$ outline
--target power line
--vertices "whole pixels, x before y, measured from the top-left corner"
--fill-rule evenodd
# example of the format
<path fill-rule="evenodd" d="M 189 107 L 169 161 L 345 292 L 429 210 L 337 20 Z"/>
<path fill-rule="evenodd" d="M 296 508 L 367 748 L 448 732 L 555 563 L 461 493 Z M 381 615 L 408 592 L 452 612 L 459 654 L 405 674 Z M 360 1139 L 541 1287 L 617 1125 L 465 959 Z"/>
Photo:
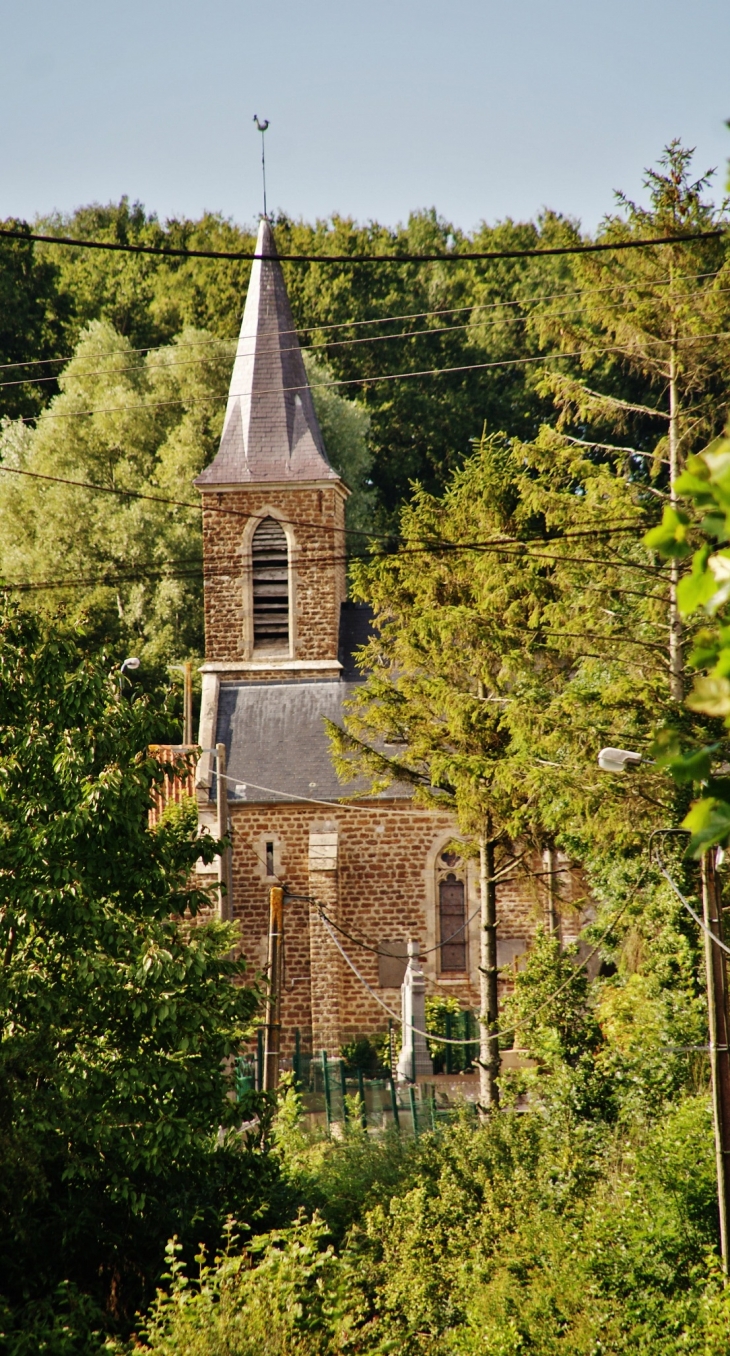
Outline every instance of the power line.
<path fill-rule="evenodd" d="M 249 351 L 236 350 L 234 354 L 227 353 L 206 358 L 167 362 L 151 363 L 144 366 L 138 363 L 115 368 L 87 369 L 77 372 L 63 374 L 65 379 L 79 380 L 86 377 L 105 376 L 134 372 L 141 374 L 153 370 L 167 371 L 173 369 L 211 364 L 235 363 L 238 359 L 273 353 L 284 354 L 298 351 L 326 357 L 328 349 L 409 339 L 460 333 L 470 328 L 470 322 L 459 324 L 402 331 L 398 333 L 332 340 L 328 345 L 316 344 L 297 344 L 282 348 L 278 343 L 268 345 L 259 343 Z M 0 382 L 0 389 L 32 384 L 36 385 L 58 381 L 58 374 L 35 378 L 31 377 Z M 505 318 L 511 324 L 526 324 L 530 319 L 529 315 L 514 315 Z M 572 312 L 551 313 L 551 319 L 563 318 Z M 174 352 L 176 345 L 172 343 L 167 346 L 168 352 Z M 160 349 L 139 351 L 159 352 Z M 221 346 L 227 341 L 219 340 Z"/>
<path fill-rule="evenodd" d="M 629 900 L 618 911 L 591 951 L 575 968 L 566 981 L 545 1000 L 535 1008 L 529 1016 L 516 1022 L 510 1026 L 495 1031 L 490 1029 L 489 1035 L 497 1038 L 509 1035 L 532 1024 L 536 1016 L 555 1001 L 575 980 L 583 969 L 587 966 L 627 908 Z M 321 905 L 316 901 L 320 917 L 330 936 L 348 965 L 355 975 L 376 1001 L 398 1024 L 402 1024 L 402 1017 L 389 1008 L 363 977 L 342 946 L 323 913 Z M 448 1040 L 437 1033 L 428 1032 L 412 1027 L 417 1033 L 438 1044 L 472 1045 L 478 1043 L 474 1040 Z M 638 889 L 643 880 L 644 872 L 635 888 Z"/>
<path fill-rule="evenodd" d="M 407 330 L 397 333 L 331 340 L 324 344 L 304 344 L 298 343 L 282 348 L 279 343 L 257 343 L 256 347 L 248 351 L 239 350 L 221 355 L 181 361 L 164 361 L 144 365 L 134 363 L 115 368 L 90 369 L 64 374 L 65 379 L 79 380 L 87 377 L 116 375 L 128 372 L 144 373 L 153 370 L 166 371 L 183 367 L 203 366 L 211 364 L 235 363 L 238 359 L 273 353 L 305 352 L 327 358 L 329 349 L 380 343 L 398 340 L 457 334 L 470 329 L 471 322 Z M 0 383 L 0 389 L 31 384 L 36 385 L 58 381 L 58 374 L 40 377 L 28 377 Z M 530 313 L 493 318 L 489 325 L 495 326 L 501 323 L 528 324 L 532 317 Z M 173 343 L 153 349 L 136 350 L 130 349 L 125 352 L 160 352 L 164 349 L 171 353 L 187 345 Z M 549 312 L 550 322 L 572 315 L 573 311 Z M 475 311 L 493 308 L 492 304 L 477 305 L 458 309 Z M 285 337 L 298 331 L 280 331 L 280 336 Z M 685 337 L 688 341 L 705 337 L 697 335 Z M 221 340 L 211 341 L 222 346 L 231 341 Z M 717 293 L 727 293 L 730 288 L 717 289 Z M 352 322 L 353 325 L 381 322 Z M 125 350 L 108 350 L 109 355 Z M 351 327 L 346 323 L 335 328 Z M 654 342 L 669 342 L 658 339 Z"/>
<path fill-rule="evenodd" d="M 602 517 L 593 523 L 544 537 L 517 538 L 504 536 L 466 543 L 424 538 L 417 539 L 419 546 L 410 546 L 410 539 L 393 534 L 380 534 L 306 520 L 283 518 L 279 520 L 289 526 L 311 528 L 345 536 L 351 535 L 388 543 L 394 540 L 404 543 L 397 554 L 388 551 L 387 555 L 422 553 L 445 553 L 505 546 L 526 546 L 588 536 L 597 536 L 635 530 L 645 530 L 646 524 L 623 518 L 613 520 Z M 123 498 L 132 498 L 199 511 L 202 505 L 130 489 L 109 486 L 12 467 L 0 463 L 0 473 L 8 474 L 86 489 Z M 249 519 L 258 515 L 216 505 L 203 505 L 204 511 Z M 348 557 L 328 556 L 333 562 Z"/>
<path fill-rule="evenodd" d="M 382 957 L 393 959 L 393 953 L 385 952 L 374 946 L 360 940 L 329 918 L 318 901 L 312 901 L 317 903 L 320 914 L 333 927 L 350 941 L 364 950 Z M 432 947 L 426 948 L 419 947 L 419 959 L 440 950 L 458 936 L 464 933 L 481 911 L 480 905 L 465 921 L 462 925 L 446 938 Z M 505 877 L 507 872 L 513 870 L 517 860 L 513 859 L 508 865 L 497 872 L 491 878 L 491 882 L 498 882 Z M 565 874 L 565 871 L 547 873 L 551 875 Z M 545 873 L 528 873 L 532 875 Z"/>
<path fill-rule="evenodd" d="M 317 326 L 303 325 L 291 330 L 279 331 L 282 336 L 304 333 L 311 334 L 439 316 L 460 314 L 467 311 L 477 311 L 520 306 L 536 306 L 550 300 L 591 295 L 632 289 L 641 291 L 671 285 L 672 279 L 670 277 L 637 283 L 617 282 L 594 288 L 581 288 L 538 295 L 534 297 L 507 299 L 486 303 L 471 303 L 462 307 L 444 308 L 363 319 L 354 319 Z M 75 355 L 71 354 L 64 357 L 51 357 L 33 360 L 0 364 L 0 370 L 70 362 Z M 130 347 L 106 350 L 108 354 L 151 353 L 171 348 L 176 341 L 174 339 L 168 343 L 134 348 Z M 184 341 L 179 347 L 205 347 L 217 344 L 237 342 L 232 338 L 228 339 L 216 337 L 204 340 Z M 717 277 L 722 270 L 684 275 L 696 279 Z M 723 292 L 730 289 L 717 289 Z"/>
<path fill-rule="evenodd" d="M 730 947 L 719 937 L 711 931 L 680 890 L 664 865 L 658 849 L 654 846 L 653 851 L 656 857 L 658 869 L 693 920 L 709 939 L 725 953 L 730 956 Z"/>
<path fill-rule="evenodd" d="M 155 580 L 196 579 L 203 583 L 218 577 L 231 577 L 228 568 L 212 569 L 205 565 L 201 557 L 197 556 L 166 562 L 156 562 L 114 575 L 108 571 L 95 576 L 71 575 L 49 580 L 0 581 L 0 592 L 27 592 L 95 587 L 114 587 L 122 583 L 146 582 Z M 576 636 L 566 633 L 523 629 L 515 634 L 543 634 L 547 637 L 608 640 L 612 642 L 638 644 L 648 648 L 664 648 L 640 639 L 628 639 L 615 633 L 601 634 L 582 633 Z M 355 560 L 376 561 L 378 556 L 320 554 L 310 557 L 299 565 L 302 571 L 314 566 L 347 564 Z M 507 551 L 503 545 L 478 544 L 454 545 L 454 551 L 517 555 L 516 551 Z M 619 593 L 639 597 L 646 601 L 657 601 L 657 595 L 630 590 L 608 583 L 603 586 L 588 586 L 609 594 Z M 546 558 L 566 564 L 581 563 L 611 565 L 611 561 L 569 556 L 546 556 L 542 554 L 536 558 Z M 438 547 L 423 547 L 414 549 L 413 554 L 441 554 Z M 645 568 L 623 560 L 617 563 L 615 568 Z M 551 579 L 550 587 L 575 587 Z M 195 563 L 195 568 L 179 569 L 189 561 Z M 535 553 L 528 552 L 528 558 L 532 558 Z M 607 530 L 612 533 L 621 529 Z"/>
<path fill-rule="evenodd" d="M 218 357 L 169 362 L 152 363 L 145 366 L 138 364 L 128 364 L 122 367 L 84 370 L 80 372 L 64 373 L 64 379 L 80 380 L 87 377 L 108 376 L 130 372 L 143 373 L 153 370 L 167 371 L 173 369 L 211 364 L 235 363 L 238 359 L 273 353 L 307 352 L 327 358 L 325 345 L 315 344 L 305 345 L 299 344 L 284 348 L 277 344 L 257 344 L 256 348 L 242 352 L 238 350 L 233 354 L 223 354 Z M 470 328 L 469 322 L 465 324 L 434 327 L 391 334 L 336 340 L 328 347 L 341 347 L 458 333 Z M 30 377 L 0 383 L 0 389 L 31 384 L 37 385 L 58 381 L 58 374 L 36 378 Z M 511 316 L 510 323 L 526 323 L 530 316 Z M 171 353 L 175 346 L 171 344 L 168 348 Z"/>
<path fill-rule="evenodd" d="M 573 351 L 558 351 L 548 354 L 437 368 L 415 370 L 345 379 L 334 379 L 287 387 L 262 388 L 258 395 L 300 392 L 304 390 L 370 385 L 414 378 L 435 377 L 518 366 L 525 366 L 566 359 L 580 359 L 590 356 L 626 352 L 625 345 L 595 346 Z M 85 410 L 59 411 L 43 410 L 37 415 L 23 417 L 13 422 L 21 424 L 39 424 L 44 420 L 78 418 L 110 413 L 125 413 L 140 410 L 183 406 L 187 409 L 193 406 L 221 402 L 232 398 L 230 394 L 225 397 L 212 395 L 207 397 L 154 401 L 111 407 L 97 407 Z M 730 336 L 730 330 L 695 336 L 685 336 L 677 338 L 676 343 L 696 343 Z M 647 407 L 643 412 L 664 419 L 668 417 L 665 412 Z M 646 341 L 651 345 L 667 345 L 669 340 L 658 339 Z"/>
<path fill-rule="evenodd" d="M 723 238 L 729 229 L 724 226 L 707 231 L 687 232 L 660 237 L 504 250 L 468 251 L 443 251 L 439 253 L 353 254 L 258 254 L 254 251 L 223 251 L 165 246 L 134 245 L 118 242 L 92 240 L 63 236 L 52 236 L 0 227 L 0 237 L 60 246 L 172 258 L 203 258 L 236 261 L 258 261 L 349 265 L 368 264 L 449 263 L 573 255 L 648 248 Z"/>

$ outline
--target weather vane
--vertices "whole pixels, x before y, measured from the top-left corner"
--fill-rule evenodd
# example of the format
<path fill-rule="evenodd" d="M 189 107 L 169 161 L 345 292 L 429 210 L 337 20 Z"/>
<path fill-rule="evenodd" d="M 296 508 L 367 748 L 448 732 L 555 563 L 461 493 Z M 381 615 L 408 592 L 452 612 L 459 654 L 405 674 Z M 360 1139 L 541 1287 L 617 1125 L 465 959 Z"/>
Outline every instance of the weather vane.
<path fill-rule="evenodd" d="M 265 144 L 264 135 L 269 125 L 269 119 L 260 120 L 256 114 L 253 119 L 258 129 L 262 135 L 262 165 L 264 217 L 267 217 L 266 187 L 265 166 Z"/>

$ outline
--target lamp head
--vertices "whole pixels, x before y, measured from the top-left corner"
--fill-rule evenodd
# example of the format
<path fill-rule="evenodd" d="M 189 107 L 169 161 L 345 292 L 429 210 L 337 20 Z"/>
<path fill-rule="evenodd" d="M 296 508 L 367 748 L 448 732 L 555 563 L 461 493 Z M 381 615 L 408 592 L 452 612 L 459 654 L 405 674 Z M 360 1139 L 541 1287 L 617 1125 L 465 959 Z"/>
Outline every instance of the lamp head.
<path fill-rule="evenodd" d="M 601 750 L 598 755 L 598 765 L 601 770 L 612 773 L 623 773 L 630 767 L 640 765 L 643 760 L 642 755 L 636 752 L 617 748 L 608 747 Z"/>
<path fill-rule="evenodd" d="M 136 657 L 128 657 L 122 663 L 120 671 L 123 672 L 127 670 L 137 670 L 140 666 L 141 660 Z"/>

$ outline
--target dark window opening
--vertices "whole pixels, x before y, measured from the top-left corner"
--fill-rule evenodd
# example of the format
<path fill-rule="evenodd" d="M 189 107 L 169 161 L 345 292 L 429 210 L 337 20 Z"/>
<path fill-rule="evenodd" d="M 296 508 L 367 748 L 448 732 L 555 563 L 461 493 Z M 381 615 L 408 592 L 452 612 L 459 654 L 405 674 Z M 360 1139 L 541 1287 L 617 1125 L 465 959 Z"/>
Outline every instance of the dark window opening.
<path fill-rule="evenodd" d="M 452 871 L 439 882 L 439 914 L 441 949 L 441 971 L 466 971 L 465 897 L 465 889 L 463 881 L 458 880 Z"/>
<path fill-rule="evenodd" d="M 253 610 L 254 647 L 269 650 L 289 650 L 289 583 L 287 539 L 281 525 L 272 518 L 267 518 L 260 523 L 254 534 L 252 544 Z"/>
<path fill-rule="evenodd" d="M 271 877 L 275 876 L 274 857 L 274 842 L 266 842 L 265 848 L 266 862 L 266 872 L 267 876 Z"/>

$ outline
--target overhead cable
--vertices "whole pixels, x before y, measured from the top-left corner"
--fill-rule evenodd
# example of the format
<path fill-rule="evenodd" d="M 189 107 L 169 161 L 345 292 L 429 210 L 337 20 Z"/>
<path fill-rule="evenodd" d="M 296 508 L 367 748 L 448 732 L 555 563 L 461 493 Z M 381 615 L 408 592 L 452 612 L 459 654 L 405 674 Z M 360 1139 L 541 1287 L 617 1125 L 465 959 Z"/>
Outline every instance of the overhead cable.
<path fill-rule="evenodd" d="M 332 340 L 327 344 L 302 344 L 298 342 L 284 348 L 277 342 L 267 344 L 257 341 L 252 349 L 202 358 L 148 363 L 143 366 L 139 363 L 127 364 L 120 367 L 85 369 L 78 372 L 63 373 L 64 379 L 80 380 L 84 378 L 99 376 L 110 376 L 131 372 L 142 374 L 151 371 L 168 371 L 174 369 L 234 363 L 242 358 L 297 352 L 311 353 L 327 359 L 329 349 L 376 343 L 460 333 L 471 328 L 470 322 L 461 324 L 402 331 L 398 333 Z M 32 384 L 36 385 L 59 381 L 58 373 L 49 376 L 24 378 L 0 382 L 0 389 Z M 510 324 L 528 323 L 530 315 L 512 315 L 505 318 Z M 559 319 L 571 313 L 561 312 L 551 314 L 551 319 Z M 167 346 L 167 351 L 172 353 L 176 346 L 174 342 Z M 221 345 L 226 344 L 225 340 L 218 340 Z"/>
<path fill-rule="evenodd" d="M 319 522 L 282 517 L 279 521 L 289 526 L 310 528 L 338 535 L 353 535 L 373 541 L 401 542 L 398 553 L 388 551 L 388 555 L 421 553 L 424 549 L 431 553 L 451 553 L 503 545 L 509 547 L 549 543 L 569 539 L 645 530 L 647 524 L 624 518 L 614 519 L 602 517 L 593 523 L 541 537 L 522 538 L 504 535 L 479 541 L 456 542 L 433 538 L 416 538 L 417 546 L 411 545 L 412 539 L 392 534 L 381 534 Z M 104 486 L 97 483 L 32 471 L 25 468 L 13 467 L 0 463 L 0 473 L 86 489 L 96 492 L 200 511 L 200 504 L 115 486 Z M 221 514 L 243 518 L 247 521 L 260 515 L 213 505 L 203 505 L 205 512 Z"/>
<path fill-rule="evenodd" d="M 652 842 L 650 850 L 655 857 L 658 869 L 686 910 L 698 926 L 715 945 L 728 955 L 730 955 L 730 947 L 719 937 L 713 933 L 689 902 L 681 891 L 665 866 L 658 848 Z M 682 830 L 672 830 L 671 832 L 689 835 L 688 831 Z"/>
<path fill-rule="evenodd" d="M 323 344 L 306 344 L 298 342 L 283 348 L 278 342 L 266 343 L 255 341 L 255 347 L 245 352 L 237 348 L 235 352 L 192 359 L 148 363 L 143 366 L 138 362 L 119 367 L 88 369 L 63 374 L 64 378 L 76 380 L 98 376 L 109 376 L 131 372 L 142 374 L 151 371 L 167 371 L 175 369 L 233 363 L 242 358 L 296 352 L 311 353 L 315 359 L 319 355 L 327 360 L 331 349 L 419 338 L 457 334 L 472 328 L 471 320 L 464 323 L 404 330 L 400 332 L 330 340 Z M 0 389 L 31 384 L 36 385 L 59 381 L 58 374 L 40 377 L 29 377 L 0 382 Z M 527 324 L 532 317 L 530 313 L 497 317 L 483 323 L 493 326 L 500 324 Z M 172 342 L 168 345 L 149 350 L 126 349 L 127 353 L 164 351 L 171 353 L 189 345 Z M 550 322 L 573 315 L 572 311 L 549 313 Z M 688 342 L 706 337 L 712 338 L 718 335 L 694 335 L 686 337 Z M 476 305 L 464 309 L 476 311 L 489 307 Z M 281 338 L 298 331 L 279 331 Z M 213 342 L 222 346 L 231 341 L 220 339 Z M 125 350 L 107 350 L 109 356 Z M 717 289 L 725 293 L 730 289 Z M 654 342 L 670 342 L 658 339 Z"/>
<path fill-rule="evenodd" d="M 347 265 L 370 264 L 450 263 L 572 255 L 651 248 L 724 238 L 729 228 L 722 226 L 710 230 L 676 233 L 671 235 L 555 246 L 533 247 L 505 250 L 465 251 L 444 251 L 437 253 L 310 254 L 300 253 L 261 254 L 248 250 L 227 251 L 159 246 L 136 245 L 119 242 L 93 240 L 66 236 L 56 236 L 0 227 L 0 237 L 67 247 L 176 258 L 203 258 L 236 261 L 258 261 Z"/>
<path fill-rule="evenodd" d="M 531 1025 L 538 1014 L 553 1003 L 575 980 L 597 953 L 603 943 L 632 901 L 628 900 L 617 912 L 593 948 L 583 960 L 577 965 L 564 983 L 532 1011 L 529 1016 L 516 1022 L 510 1026 L 488 1030 L 487 1034 L 492 1039 L 514 1034 L 518 1030 Z M 335 933 L 330 927 L 319 906 L 319 915 L 330 936 L 348 965 L 355 975 L 376 1001 L 398 1024 L 402 1024 L 402 1017 L 391 1009 L 379 996 L 363 977 L 340 943 Z M 431 1041 L 440 1044 L 474 1045 L 478 1042 L 474 1040 L 451 1040 L 447 1042 L 445 1037 L 413 1027 L 414 1031 Z M 637 891 L 643 880 L 646 872 L 643 872 L 635 887 Z"/>
<path fill-rule="evenodd" d="M 576 359 L 605 354 L 625 354 L 625 345 L 603 345 L 571 351 L 557 351 L 547 354 L 436 368 L 423 369 L 345 379 L 333 379 L 289 386 L 278 386 L 259 389 L 257 395 L 295 393 L 307 390 L 371 385 L 414 378 L 430 378 L 476 371 L 485 371 L 517 366 L 527 366 L 565 359 Z M 188 408 L 202 404 L 221 403 L 236 397 L 229 394 L 224 397 L 215 395 L 190 399 L 177 399 L 158 401 L 146 401 L 136 404 L 69 411 L 43 410 L 36 415 L 19 418 L 15 422 L 21 424 L 40 424 L 43 420 L 89 417 L 99 414 L 126 413 L 141 410 L 184 406 Z M 695 343 L 712 339 L 730 337 L 730 331 L 679 337 L 677 343 Z M 645 407 L 641 412 L 663 419 L 669 418 L 666 412 Z M 670 341 L 663 339 L 647 340 L 648 345 L 667 345 Z M 611 403 L 621 403 L 596 393 L 598 399 L 604 398 Z"/>
<path fill-rule="evenodd" d="M 595 288 L 581 288 L 537 295 L 533 297 L 510 299 L 503 298 L 493 302 L 475 303 L 453 308 L 443 308 L 362 319 L 354 319 L 317 326 L 304 325 L 279 332 L 283 337 L 292 334 L 310 334 L 439 316 L 454 315 L 469 311 L 477 311 L 522 306 L 534 306 L 551 300 L 590 295 L 632 288 L 641 291 L 656 287 L 669 286 L 673 280 L 668 277 L 639 283 L 618 282 Z M 64 357 L 49 357 L 26 361 L 0 364 L 0 370 L 70 362 L 75 355 L 71 354 Z M 165 344 L 107 350 L 107 354 L 151 353 L 170 348 L 178 340 L 174 338 Z M 235 342 L 233 338 L 228 339 L 215 337 L 203 340 L 189 340 L 179 343 L 178 347 L 200 348 L 227 342 Z M 717 277 L 722 270 L 685 275 L 697 279 Z M 717 289 L 723 292 L 730 289 Z"/>

